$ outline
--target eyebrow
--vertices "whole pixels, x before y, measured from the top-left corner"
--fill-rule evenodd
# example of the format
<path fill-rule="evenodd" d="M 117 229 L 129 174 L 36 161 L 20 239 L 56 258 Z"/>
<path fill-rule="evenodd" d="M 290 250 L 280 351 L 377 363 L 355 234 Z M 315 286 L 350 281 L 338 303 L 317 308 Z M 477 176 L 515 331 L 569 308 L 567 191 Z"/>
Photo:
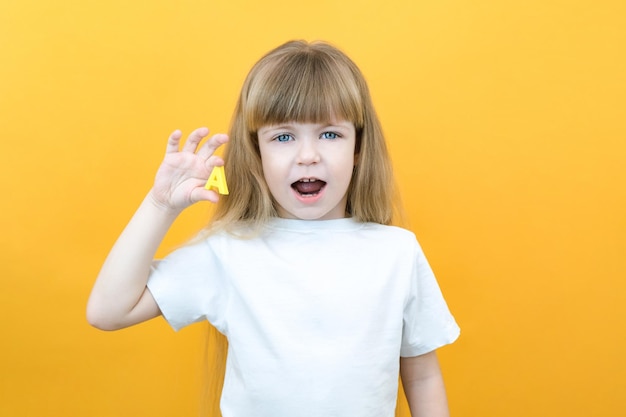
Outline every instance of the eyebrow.
<path fill-rule="evenodd" d="M 289 129 L 293 127 L 293 125 L 287 124 L 282 124 L 278 125 L 272 125 L 263 127 L 258 130 L 259 135 L 260 134 L 268 132 L 273 132 L 271 131 L 278 130 Z"/>
<path fill-rule="evenodd" d="M 264 134 L 275 130 L 292 129 L 297 125 L 302 124 L 310 124 L 308 123 L 286 123 L 274 125 L 266 126 L 261 128 L 256 132 L 259 134 Z M 332 128 L 345 129 L 349 129 L 349 124 L 352 122 L 345 121 L 337 123 L 330 122 L 326 123 L 310 123 L 311 125 L 315 125 L 320 127 L 320 129 Z"/>

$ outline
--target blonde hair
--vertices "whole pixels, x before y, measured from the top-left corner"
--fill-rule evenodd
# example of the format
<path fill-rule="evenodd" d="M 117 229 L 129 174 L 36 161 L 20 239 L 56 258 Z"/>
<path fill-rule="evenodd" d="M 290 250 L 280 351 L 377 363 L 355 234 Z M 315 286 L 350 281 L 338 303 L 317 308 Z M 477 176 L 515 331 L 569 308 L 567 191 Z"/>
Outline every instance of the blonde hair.
<path fill-rule="evenodd" d="M 358 159 L 348 191 L 347 214 L 359 221 L 391 224 L 394 212 L 395 188 L 390 160 L 381 127 L 372 103 L 368 87 L 362 74 L 352 60 L 335 47 L 323 42 L 290 41 L 267 53 L 251 69 L 243 85 L 232 120 L 229 143 L 224 154 L 225 172 L 231 195 L 221 196 L 208 231 L 223 230 L 232 231 L 234 226 L 247 225 L 256 230 L 277 213 L 274 202 L 264 178 L 258 144 L 257 130 L 264 126 L 286 122 L 319 123 L 340 119 L 352 122 L 356 130 L 356 145 L 355 149 Z"/>

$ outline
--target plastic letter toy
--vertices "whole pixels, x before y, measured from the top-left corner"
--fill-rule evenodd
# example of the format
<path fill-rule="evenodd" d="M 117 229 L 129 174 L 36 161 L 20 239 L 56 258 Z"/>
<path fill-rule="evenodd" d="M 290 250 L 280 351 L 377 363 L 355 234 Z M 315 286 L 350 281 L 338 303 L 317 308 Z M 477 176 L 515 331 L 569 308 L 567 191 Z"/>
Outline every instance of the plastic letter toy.
<path fill-rule="evenodd" d="M 229 193 L 227 185 L 223 166 L 215 166 L 212 171 L 209 177 L 205 186 L 205 189 L 209 189 L 213 188 L 217 189 L 218 193 L 224 195 L 228 195 Z"/>

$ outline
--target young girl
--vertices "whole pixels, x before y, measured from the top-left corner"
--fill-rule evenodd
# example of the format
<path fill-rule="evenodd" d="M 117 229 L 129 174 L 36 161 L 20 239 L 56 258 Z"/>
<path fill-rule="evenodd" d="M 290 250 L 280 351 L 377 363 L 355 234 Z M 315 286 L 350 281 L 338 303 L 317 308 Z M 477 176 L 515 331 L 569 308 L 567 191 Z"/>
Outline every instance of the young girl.
<path fill-rule="evenodd" d="M 209 131 L 204 127 L 193 131 L 179 151 L 181 132 L 175 131 L 168 140 L 166 155 L 147 196 L 112 249 L 95 284 L 86 310 L 90 324 L 105 330 L 121 329 L 161 315 L 176 329 L 206 319 L 227 337 L 229 344 L 221 407 L 223 417 L 295 417 L 308 416 L 375 417 L 394 416 L 399 371 L 413 416 L 448 416 L 445 392 L 435 350 L 455 340 L 460 332 L 444 301 L 435 278 L 412 232 L 391 225 L 393 181 L 386 145 L 363 76 L 353 62 L 336 48 L 324 43 L 288 42 L 265 55 L 252 69 L 243 86 L 229 136 L 218 134 L 199 145 Z M 187 207 L 203 199 L 217 204 L 215 217 L 204 235 L 158 262 L 152 262 L 156 250 L 175 218 Z M 203 187 L 214 167 L 224 165 L 230 195 L 220 195 Z M 223 160 L 213 153 L 228 141 Z"/>

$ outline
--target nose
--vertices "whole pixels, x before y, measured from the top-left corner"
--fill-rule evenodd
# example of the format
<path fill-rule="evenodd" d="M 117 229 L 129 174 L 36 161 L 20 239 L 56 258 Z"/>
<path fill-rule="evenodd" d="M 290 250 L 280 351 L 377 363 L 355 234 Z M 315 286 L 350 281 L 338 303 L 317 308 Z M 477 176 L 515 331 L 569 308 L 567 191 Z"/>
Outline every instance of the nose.
<path fill-rule="evenodd" d="M 317 138 L 311 137 L 307 137 L 300 141 L 298 150 L 297 159 L 297 163 L 300 165 L 308 165 L 320 163 L 321 157 L 319 150 L 319 142 Z"/>

